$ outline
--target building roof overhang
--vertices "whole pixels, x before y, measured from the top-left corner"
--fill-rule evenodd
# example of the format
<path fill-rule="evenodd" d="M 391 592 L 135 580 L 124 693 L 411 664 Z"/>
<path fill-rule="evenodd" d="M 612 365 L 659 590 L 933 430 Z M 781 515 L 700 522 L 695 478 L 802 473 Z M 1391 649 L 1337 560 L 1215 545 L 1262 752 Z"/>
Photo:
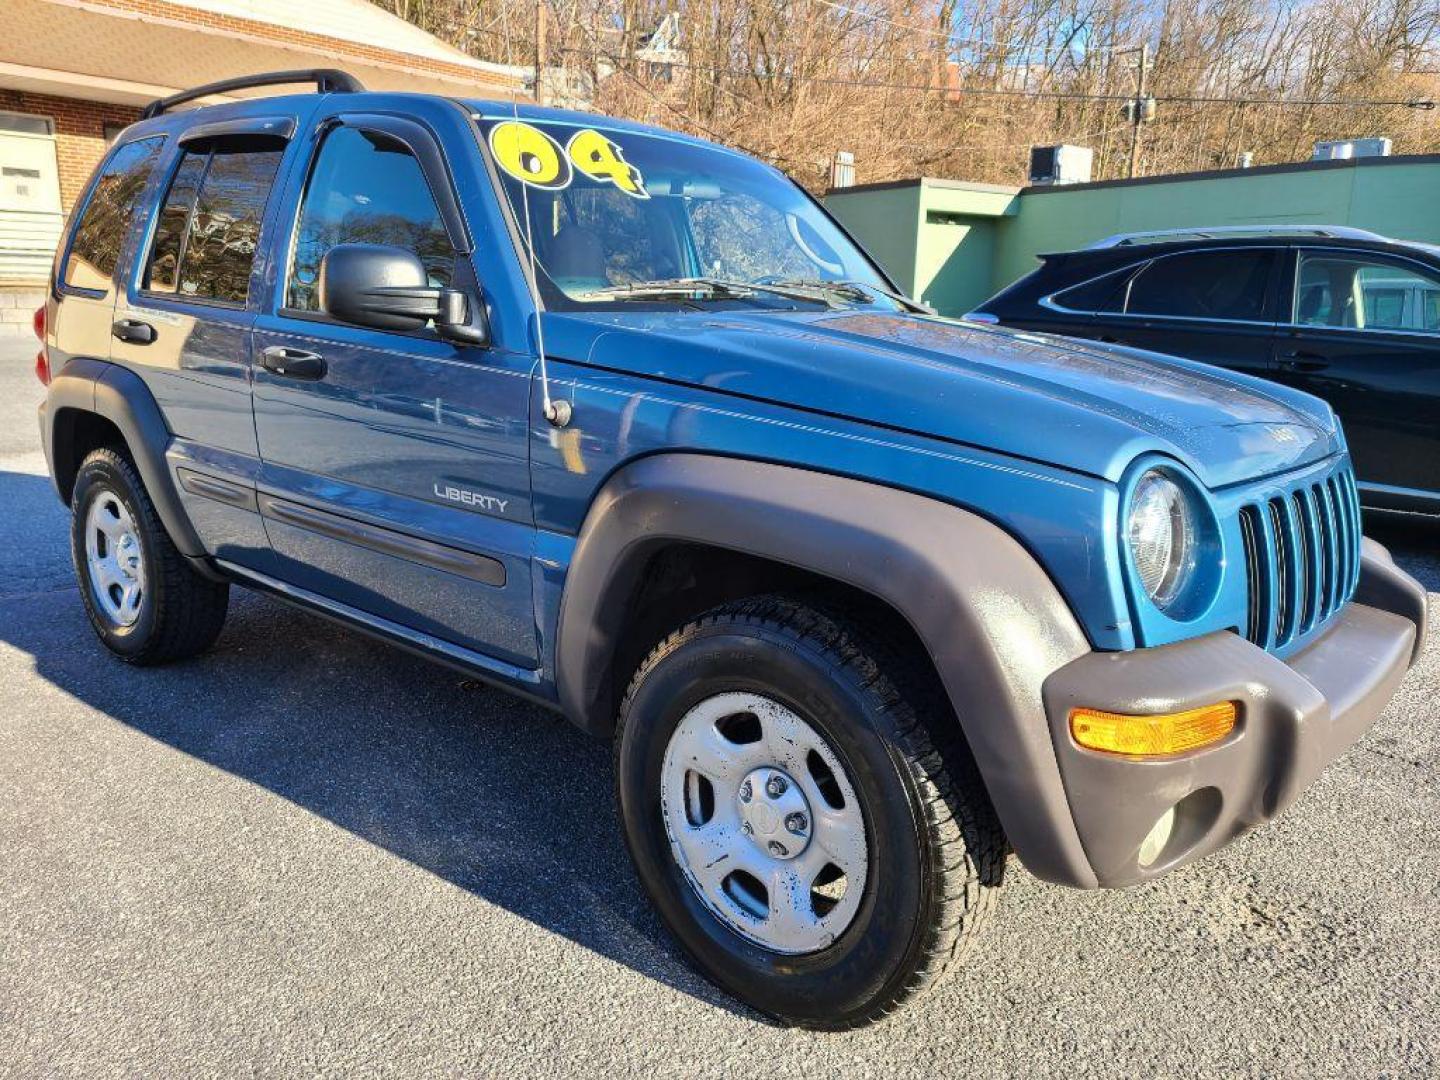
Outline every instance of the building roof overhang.
<path fill-rule="evenodd" d="M 78 0 L 6 0 L 6 34 L 0 40 L 0 88 L 138 106 L 190 86 L 263 71 L 336 66 L 355 74 L 369 89 L 417 91 L 462 96 L 523 92 L 529 69 L 482 63 L 437 42 L 423 54 L 295 29 L 157 0 Z M 414 43 L 407 33 L 396 40 Z"/>

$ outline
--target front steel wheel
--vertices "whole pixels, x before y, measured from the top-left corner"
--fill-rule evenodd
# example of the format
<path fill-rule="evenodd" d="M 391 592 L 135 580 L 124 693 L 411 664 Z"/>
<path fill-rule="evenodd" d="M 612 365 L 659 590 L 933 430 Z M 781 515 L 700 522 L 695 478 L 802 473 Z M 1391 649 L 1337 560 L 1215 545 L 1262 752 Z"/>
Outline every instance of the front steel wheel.
<path fill-rule="evenodd" d="M 694 705 L 681 719 L 669 741 L 663 767 L 662 814 L 675 861 L 710 912 L 737 933 L 779 954 L 813 953 L 830 946 L 853 921 L 864 890 L 868 860 L 865 824 L 856 792 L 838 757 L 818 731 L 787 706 L 757 693 L 728 692 L 711 696 Z"/>
<path fill-rule="evenodd" d="M 879 1019 L 936 981 L 963 952 L 993 908 L 1003 874 L 1006 844 L 949 706 L 936 691 L 933 672 L 896 657 L 868 629 L 788 598 L 762 597 L 719 607 L 672 633 L 640 664 L 621 707 L 615 748 L 617 797 L 626 840 L 640 879 L 668 927 L 702 973 L 748 1004 L 786 1023 L 822 1028 L 856 1027 Z"/>

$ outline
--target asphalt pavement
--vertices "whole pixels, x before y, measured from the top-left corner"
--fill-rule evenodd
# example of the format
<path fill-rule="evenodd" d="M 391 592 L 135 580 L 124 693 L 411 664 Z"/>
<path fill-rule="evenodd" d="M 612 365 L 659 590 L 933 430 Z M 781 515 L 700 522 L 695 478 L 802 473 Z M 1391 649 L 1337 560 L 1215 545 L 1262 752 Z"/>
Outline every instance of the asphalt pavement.
<path fill-rule="evenodd" d="M 1289 1076 L 1437 1075 L 1440 1019 L 1440 644 L 1433 643 L 1371 734 L 1331 767 L 1286 816 L 1208 860 L 1133 891 L 1081 893 L 1039 883 L 1014 862 L 993 928 L 946 985 L 882 1025 L 842 1036 L 781 1029 L 752 1014 L 690 972 L 649 909 L 624 853 L 612 804 L 609 750 L 546 713 L 423 661 L 260 597 L 234 590 L 227 629 L 210 655 L 163 669 L 134 670 L 106 656 L 88 628 L 69 567 L 66 512 L 53 495 L 36 438 L 32 342 L 0 342 L 0 1076 L 377 1075 L 789 1076 L 1259 1074 Z M 1381 530 L 1406 568 L 1440 590 L 1440 531 L 1402 524 Z"/>

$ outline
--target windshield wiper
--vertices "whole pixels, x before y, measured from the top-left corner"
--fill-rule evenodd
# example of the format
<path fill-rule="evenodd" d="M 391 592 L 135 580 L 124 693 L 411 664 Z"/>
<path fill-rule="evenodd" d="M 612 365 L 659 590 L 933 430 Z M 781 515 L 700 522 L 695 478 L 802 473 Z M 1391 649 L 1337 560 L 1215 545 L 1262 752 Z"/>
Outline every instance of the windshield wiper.
<path fill-rule="evenodd" d="M 626 283 L 599 288 L 580 294 L 581 298 L 588 299 L 596 298 L 624 300 L 629 299 L 653 299 L 658 297 L 681 296 L 688 298 L 730 299 L 754 295 L 751 291 L 726 283 L 694 278 L 676 278 Z"/>
<path fill-rule="evenodd" d="M 856 302 L 868 302 L 876 295 L 889 299 L 913 312 L 934 315 L 934 309 L 920 302 L 870 283 L 852 280 L 795 279 L 769 283 L 778 286 L 815 289 L 839 295 Z"/>
<path fill-rule="evenodd" d="M 807 285 L 784 283 L 769 283 L 761 284 L 706 277 L 661 279 L 616 285 L 588 291 L 580 296 L 585 299 L 652 299 L 672 296 L 721 300 L 752 298 L 758 293 L 832 307 L 824 292 L 815 290 Z"/>
<path fill-rule="evenodd" d="M 758 283 L 733 281 L 708 277 L 693 279 L 725 288 L 737 290 L 747 290 L 752 294 L 756 292 L 779 296 L 788 299 L 821 304 L 829 308 L 835 306 L 827 299 L 824 290 L 816 290 L 808 283 L 787 281 Z"/>

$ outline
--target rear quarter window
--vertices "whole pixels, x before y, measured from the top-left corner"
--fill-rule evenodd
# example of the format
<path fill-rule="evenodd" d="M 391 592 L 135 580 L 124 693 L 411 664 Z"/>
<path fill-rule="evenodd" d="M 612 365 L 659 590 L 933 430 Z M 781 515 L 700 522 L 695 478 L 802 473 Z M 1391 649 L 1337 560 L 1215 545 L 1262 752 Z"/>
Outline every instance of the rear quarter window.
<path fill-rule="evenodd" d="M 62 283 L 70 287 L 104 292 L 109 290 L 123 249 L 125 238 L 140 208 L 140 203 L 159 155 L 163 139 L 151 138 L 128 143 L 118 148 L 101 169 L 75 227 L 61 276 Z"/>
<path fill-rule="evenodd" d="M 1089 313 L 1106 313 L 1119 312 L 1124 309 L 1125 287 L 1135 272 L 1135 267 L 1131 265 L 1053 294 L 1053 302 L 1058 306 L 1070 311 Z"/>

